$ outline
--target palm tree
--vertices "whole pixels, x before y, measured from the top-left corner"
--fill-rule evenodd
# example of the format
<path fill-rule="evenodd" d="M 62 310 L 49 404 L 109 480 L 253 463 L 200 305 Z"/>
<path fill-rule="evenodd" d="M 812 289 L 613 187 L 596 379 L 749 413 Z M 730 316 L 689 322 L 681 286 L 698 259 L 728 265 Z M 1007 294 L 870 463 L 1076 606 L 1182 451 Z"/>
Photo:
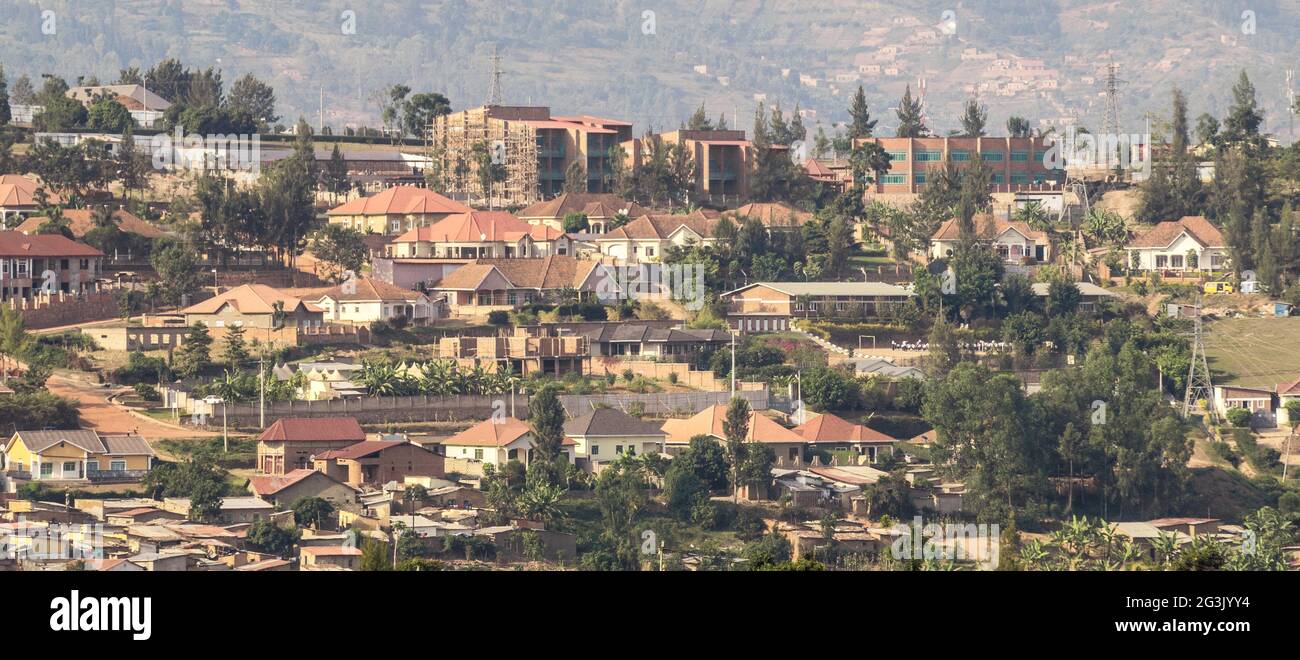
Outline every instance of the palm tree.
<path fill-rule="evenodd" d="M 374 361 L 363 362 L 360 380 L 372 397 L 393 396 L 399 387 L 399 379 L 395 368 L 390 363 Z"/>

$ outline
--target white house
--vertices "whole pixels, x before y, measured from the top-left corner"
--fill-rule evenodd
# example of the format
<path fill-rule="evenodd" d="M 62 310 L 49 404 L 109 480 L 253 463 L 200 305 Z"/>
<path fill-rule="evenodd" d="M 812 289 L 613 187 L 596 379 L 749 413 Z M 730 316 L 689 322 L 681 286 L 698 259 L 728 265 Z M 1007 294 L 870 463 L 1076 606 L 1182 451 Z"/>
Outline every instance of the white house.
<path fill-rule="evenodd" d="M 1220 271 L 1226 268 L 1228 257 L 1226 242 L 1220 230 L 1202 216 L 1188 216 L 1179 220 L 1162 222 L 1132 240 L 1127 247 L 1130 268 L 1137 271 L 1161 271 L 1165 272 L 1200 271 Z"/>
<path fill-rule="evenodd" d="M 987 213 L 974 217 L 974 223 L 982 241 L 987 243 L 1008 263 L 1021 264 L 1026 261 L 1051 262 L 1053 255 L 1050 240 L 1044 232 L 1031 229 L 1026 223 L 995 218 Z M 943 223 L 931 238 L 930 258 L 934 260 L 952 257 L 960 239 L 959 220 L 955 218 Z"/>
<path fill-rule="evenodd" d="M 660 425 L 640 420 L 621 411 L 609 408 L 601 408 L 569 421 L 564 424 L 565 438 L 573 440 L 575 458 L 587 461 L 582 467 L 592 471 L 597 464 L 616 460 L 623 455 L 639 455 L 645 453 L 663 453 L 666 435 Z"/>
<path fill-rule="evenodd" d="M 433 302 L 425 293 L 402 288 L 379 280 L 366 278 L 345 283 L 326 291 L 314 303 L 324 311 L 324 320 L 366 324 L 378 321 L 390 321 L 398 317 L 403 317 L 413 323 L 423 323 L 439 317 L 440 306 Z"/>
<path fill-rule="evenodd" d="M 636 219 L 623 226 L 609 231 L 594 240 L 602 254 L 622 263 L 658 262 L 670 246 L 685 246 L 689 244 L 711 244 L 717 241 L 714 235 L 718 220 L 698 212 L 687 215 L 646 215 Z"/>
<path fill-rule="evenodd" d="M 1289 402 L 1300 402 L 1300 378 L 1297 379 L 1286 383 L 1279 384 L 1276 389 L 1279 400 L 1279 407 L 1277 412 L 1278 424 L 1284 426 L 1300 425 L 1300 418 L 1292 419 L 1288 412 L 1286 407 Z"/>
<path fill-rule="evenodd" d="M 508 417 L 500 419 L 488 419 L 445 440 L 442 444 L 444 450 L 443 455 L 448 458 L 470 460 L 492 465 L 499 468 L 510 461 L 518 461 L 526 466 L 536 445 L 535 438 L 528 423 Z M 565 438 L 562 444 L 569 461 L 573 461 L 573 440 Z"/>

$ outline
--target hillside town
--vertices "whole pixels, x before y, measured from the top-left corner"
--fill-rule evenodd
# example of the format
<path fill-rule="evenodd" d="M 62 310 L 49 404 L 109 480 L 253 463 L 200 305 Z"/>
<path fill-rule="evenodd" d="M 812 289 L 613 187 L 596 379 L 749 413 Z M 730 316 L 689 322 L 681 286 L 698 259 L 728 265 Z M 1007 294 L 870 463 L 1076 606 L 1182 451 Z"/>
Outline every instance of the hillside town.
<path fill-rule="evenodd" d="M 1300 437 L 1300 143 L 1281 145 L 1263 130 L 1251 71 L 1239 72 L 1228 113 L 1191 124 L 1183 92 L 1149 102 L 1162 133 L 1015 116 L 997 126 L 983 100 L 1057 88 L 1061 73 L 1037 61 L 966 48 L 960 58 L 976 68 L 958 126 L 932 126 L 919 88 L 896 99 L 868 99 L 859 80 L 889 75 L 905 50 L 940 36 L 933 28 L 897 47 L 884 39 L 896 25 L 873 30 L 878 51 L 824 77 L 798 73 L 801 85 L 842 84 L 848 121 L 834 141 L 768 99 L 756 99 L 751 126 L 706 105 L 667 126 L 646 127 L 566 105 L 519 105 L 496 84 L 484 105 L 392 84 L 372 126 L 279 116 L 273 87 L 249 73 L 226 85 L 219 70 L 170 58 L 124 69 L 110 82 L 81 71 L 12 76 L 17 58 L 6 52 L 0 76 L 0 462 L 0 571 L 1276 571 L 1300 569 Z"/>

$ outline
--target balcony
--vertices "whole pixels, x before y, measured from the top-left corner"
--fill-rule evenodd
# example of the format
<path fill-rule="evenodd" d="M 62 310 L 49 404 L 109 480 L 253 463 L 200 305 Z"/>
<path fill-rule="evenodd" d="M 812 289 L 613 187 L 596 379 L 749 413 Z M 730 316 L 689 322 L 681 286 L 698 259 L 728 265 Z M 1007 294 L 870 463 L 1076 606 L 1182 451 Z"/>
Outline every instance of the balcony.
<path fill-rule="evenodd" d="M 95 482 L 118 482 L 137 481 L 142 479 L 148 474 L 148 470 L 87 470 L 87 476 L 90 481 Z"/>

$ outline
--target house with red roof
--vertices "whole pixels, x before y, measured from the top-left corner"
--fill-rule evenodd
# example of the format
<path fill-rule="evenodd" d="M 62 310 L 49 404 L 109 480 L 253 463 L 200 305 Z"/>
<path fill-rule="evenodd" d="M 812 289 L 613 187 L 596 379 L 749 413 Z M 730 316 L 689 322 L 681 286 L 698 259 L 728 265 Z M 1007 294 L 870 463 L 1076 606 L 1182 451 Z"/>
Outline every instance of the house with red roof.
<path fill-rule="evenodd" d="M 874 464 L 893 452 L 897 439 L 863 425 L 854 423 L 830 413 L 824 413 L 795 427 L 794 431 L 800 435 L 808 442 L 810 449 L 852 451 L 861 457 L 865 456 L 869 463 Z"/>
<path fill-rule="evenodd" d="M 315 455 L 331 450 L 345 448 L 366 441 L 366 435 L 354 417 L 322 417 L 318 418 L 280 418 L 262 432 L 258 438 L 257 463 L 259 473 L 269 475 L 284 475 L 295 469 L 307 469 L 312 467 L 312 459 Z"/>
<path fill-rule="evenodd" d="M 432 287 L 433 292 L 445 296 L 450 317 L 484 317 L 494 310 L 511 311 L 531 302 L 545 300 L 564 291 L 573 290 L 581 300 L 600 300 L 602 296 L 618 296 L 614 272 L 599 262 L 564 256 L 550 256 L 542 259 L 479 259 L 457 268 Z"/>
<path fill-rule="evenodd" d="M 1033 229 L 1025 223 L 995 217 L 991 214 L 977 214 L 973 220 L 980 241 L 991 246 L 1005 262 L 1013 264 L 1040 263 L 1050 263 L 1054 258 L 1053 247 L 1049 238 L 1045 232 Z M 930 256 L 933 260 L 950 258 L 954 253 L 961 237 L 959 218 L 953 218 L 943 223 L 931 237 Z"/>
<path fill-rule="evenodd" d="M 656 214 L 642 216 L 597 238 L 595 242 L 601 254 L 623 263 L 657 262 L 661 260 L 666 250 L 673 246 L 684 247 L 691 244 L 712 245 L 716 243 L 715 231 L 719 222 L 718 218 L 709 217 L 699 210 L 688 215 Z"/>
<path fill-rule="evenodd" d="M 358 502 L 359 496 L 357 489 L 315 469 L 300 468 L 281 475 L 261 474 L 249 478 L 248 490 L 257 497 L 281 508 L 288 508 L 302 498 L 321 498 L 331 503 L 337 510 L 350 508 Z"/>
<path fill-rule="evenodd" d="M 28 235 L 18 231 L 0 231 L 0 301 L 15 299 L 29 300 L 41 293 L 87 293 L 98 289 L 97 279 L 102 275 L 102 263 L 105 256 L 100 250 L 57 234 L 39 235 Z"/>
<path fill-rule="evenodd" d="M 532 225 L 505 211 L 472 211 L 449 216 L 432 225 L 414 228 L 393 240 L 388 247 L 388 256 L 395 258 L 449 258 L 468 259 L 491 258 L 539 258 L 554 255 L 569 256 L 572 252 L 572 240 L 562 231 L 544 224 Z"/>
<path fill-rule="evenodd" d="M 427 189 L 413 186 L 394 186 L 372 196 L 354 199 L 327 212 L 329 222 L 351 228 L 362 233 L 397 235 L 414 228 L 432 225 L 443 219 L 455 214 L 471 213 L 472 208 Z"/>
<path fill-rule="evenodd" d="M 520 219 L 533 225 L 545 225 L 557 230 L 563 230 L 564 219 L 571 214 L 586 216 L 588 223 L 588 234 L 604 234 L 615 219 L 620 216 L 630 219 L 649 214 L 650 210 L 636 203 L 625 200 L 611 193 L 562 193 L 552 199 L 536 203 L 525 208 L 517 214 Z"/>
<path fill-rule="evenodd" d="M 724 426 L 728 405 L 714 405 L 687 419 L 668 419 L 661 427 L 666 436 L 666 451 L 670 454 L 677 454 L 687 447 L 691 439 L 697 436 L 710 437 L 720 442 L 726 442 Z M 808 441 L 803 436 L 768 417 L 751 410 L 746 442 L 757 442 L 772 448 L 777 457 L 792 460 L 800 459 Z"/>
<path fill-rule="evenodd" d="M 445 476 L 444 457 L 419 445 L 403 441 L 367 441 L 336 450 L 329 450 L 316 455 L 313 460 L 313 467 L 317 471 L 355 488 L 365 485 L 380 485 L 392 481 L 403 482 L 408 477 L 429 477 L 440 478 Z"/>
<path fill-rule="evenodd" d="M 326 291 L 311 302 L 323 311 L 323 317 L 326 321 L 365 324 L 381 321 L 391 321 L 400 317 L 413 324 L 424 324 L 441 316 L 442 306 L 432 301 L 426 294 L 372 278 L 365 278 L 341 284 Z"/>
<path fill-rule="evenodd" d="M 485 420 L 443 441 L 443 456 L 452 459 L 462 459 L 500 467 L 511 461 L 517 461 L 527 466 L 537 443 L 529 423 L 510 417 Z M 575 440 L 566 436 L 562 442 L 562 448 L 569 461 L 573 463 Z"/>
<path fill-rule="evenodd" d="M 1199 216 L 1188 216 L 1175 221 L 1162 222 L 1137 236 L 1125 246 L 1129 259 L 1129 266 L 1133 271 L 1176 274 L 1188 271 L 1203 271 L 1218 272 L 1226 269 L 1229 256 L 1227 245 L 1221 231 L 1206 218 Z"/>
<path fill-rule="evenodd" d="M 1291 381 L 1278 384 L 1276 388 L 1276 392 L 1279 400 L 1277 414 L 1278 425 L 1289 427 L 1300 424 L 1300 415 L 1291 415 L 1287 404 L 1300 405 L 1300 378 Z"/>

